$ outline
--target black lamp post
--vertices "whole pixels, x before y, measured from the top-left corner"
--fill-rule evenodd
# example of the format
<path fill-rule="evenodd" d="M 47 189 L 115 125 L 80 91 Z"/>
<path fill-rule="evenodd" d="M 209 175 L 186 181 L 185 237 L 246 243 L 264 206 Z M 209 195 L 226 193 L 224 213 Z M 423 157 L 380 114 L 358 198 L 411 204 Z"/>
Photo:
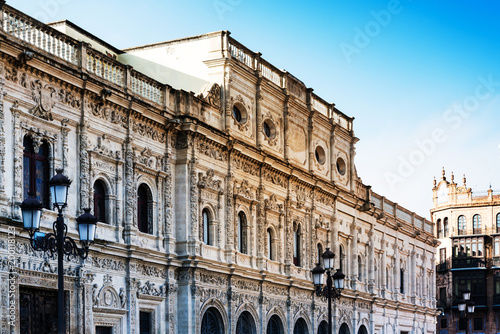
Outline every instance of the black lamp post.
<path fill-rule="evenodd" d="M 468 334 L 469 324 L 469 314 L 473 314 L 474 312 L 475 306 L 474 302 L 470 301 L 471 291 L 467 289 L 463 291 L 463 299 L 461 299 L 458 303 L 458 308 L 460 312 L 460 316 L 461 316 L 465 317 L 466 321 L 466 334 Z"/>
<path fill-rule="evenodd" d="M 312 270 L 314 284 L 316 288 L 316 295 L 318 296 L 327 298 L 328 302 L 328 326 L 329 328 L 328 333 L 332 333 L 332 319 L 331 308 L 332 298 L 337 299 L 341 298 L 341 293 L 344 287 L 344 281 L 345 275 L 339 269 L 334 273 L 332 275 L 335 255 L 328 247 L 322 255 L 324 266 L 324 268 L 318 263 L 316 267 Z M 327 275 L 327 286 L 323 285 L 325 271 Z"/>
<path fill-rule="evenodd" d="M 53 233 L 46 234 L 39 231 L 42 208 L 42 204 L 34 195 L 30 193 L 28 198 L 24 200 L 20 206 L 21 207 L 24 227 L 28 232 L 30 236 L 30 244 L 34 250 L 39 250 L 53 254 L 57 252 L 58 260 L 58 333 L 66 333 L 66 329 L 64 299 L 64 285 L 63 256 L 68 255 L 78 256 L 83 259 L 87 258 L 90 245 L 94 240 L 97 219 L 90 213 L 90 209 L 84 209 L 85 213 L 77 218 L 79 234 L 80 240 L 83 248 L 79 248 L 73 239 L 67 235 L 67 226 L 64 222 L 62 211 L 67 205 L 67 201 L 68 189 L 72 181 L 62 174 L 62 169 L 58 169 L 56 175 L 49 180 L 49 184 L 52 200 L 54 205 L 58 211 L 57 219 L 53 224 Z"/>

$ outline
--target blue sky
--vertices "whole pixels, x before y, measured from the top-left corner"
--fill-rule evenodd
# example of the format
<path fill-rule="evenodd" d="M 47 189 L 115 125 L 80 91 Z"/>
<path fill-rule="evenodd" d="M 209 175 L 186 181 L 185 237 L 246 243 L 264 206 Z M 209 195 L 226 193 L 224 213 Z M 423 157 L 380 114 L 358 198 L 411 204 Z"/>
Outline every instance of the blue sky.
<path fill-rule="evenodd" d="M 467 173 L 467 185 L 477 190 L 500 189 L 500 132 L 496 129 L 500 123 L 500 2 L 491 0 L 465 1 L 406 0 L 396 1 L 269 1 L 253 0 L 179 1 L 139 1 L 15 0 L 6 3 L 46 23 L 66 18 L 116 47 L 122 48 L 228 29 L 234 38 L 279 68 L 288 70 L 327 101 L 332 102 L 346 114 L 355 117 L 354 130 L 358 139 L 356 161 L 358 173 L 366 184 L 370 184 L 376 192 L 428 218 L 432 197 L 432 176 L 440 177 L 442 167 L 455 172 L 455 181 L 461 184 L 462 174 Z"/>

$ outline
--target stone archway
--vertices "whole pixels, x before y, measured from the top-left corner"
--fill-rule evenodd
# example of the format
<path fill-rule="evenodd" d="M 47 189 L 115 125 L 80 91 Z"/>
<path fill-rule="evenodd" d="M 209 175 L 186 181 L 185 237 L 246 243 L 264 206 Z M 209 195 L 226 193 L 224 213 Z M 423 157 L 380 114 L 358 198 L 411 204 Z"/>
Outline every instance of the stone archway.
<path fill-rule="evenodd" d="M 281 320 L 278 315 L 274 314 L 269 320 L 267 325 L 267 329 L 266 334 L 284 334 L 283 324 Z"/>
<path fill-rule="evenodd" d="M 255 322 L 252 316 L 248 311 L 243 311 L 245 312 L 242 312 L 238 319 L 236 327 L 236 334 L 256 334 L 256 329 Z"/>
<path fill-rule="evenodd" d="M 203 316 L 201 326 L 201 334 L 224 334 L 224 327 L 221 315 L 218 310 L 214 307 L 210 307 L 210 308 L 206 310 Z"/>
<path fill-rule="evenodd" d="M 345 323 L 343 323 L 340 328 L 339 333 L 340 334 L 350 334 L 350 331 L 348 325 Z"/>
<path fill-rule="evenodd" d="M 294 327 L 293 334 L 308 334 L 308 329 L 307 324 L 303 318 L 299 318 L 296 322 Z"/>
<path fill-rule="evenodd" d="M 363 325 L 362 324 L 358 330 L 358 334 L 368 334 L 368 332 L 365 326 Z"/>
<path fill-rule="evenodd" d="M 318 328 L 318 334 L 328 334 L 328 324 L 327 322 L 323 320 L 320 324 Z"/>

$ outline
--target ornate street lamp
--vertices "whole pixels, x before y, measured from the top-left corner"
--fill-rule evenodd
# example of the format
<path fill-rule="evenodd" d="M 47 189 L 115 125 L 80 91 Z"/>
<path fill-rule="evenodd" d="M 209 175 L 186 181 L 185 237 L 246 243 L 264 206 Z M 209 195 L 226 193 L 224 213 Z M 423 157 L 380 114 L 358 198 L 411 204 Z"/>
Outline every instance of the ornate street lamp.
<path fill-rule="evenodd" d="M 332 333 L 332 322 L 331 307 L 332 299 L 338 299 L 341 297 L 341 293 L 344 287 L 344 280 L 345 276 L 339 268 L 334 274 L 332 274 L 335 255 L 328 247 L 322 256 L 323 260 L 324 268 L 318 263 L 316 267 L 312 270 L 313 278 L 313 282 L 316 288 L 316 295 L 320 297 L 325 297 L 328 301 L 328 324 L 329 328 L 328 333 Z M 323 286 L 325 271 L 327 275 L 327 285 Z"/>
<path fill-rule="evenodd" d="M 28 232 L 30 236 L 30 244 L 34 250 L 39 250 L 53 254 L 57 252 L 58 260 L 58 333 L 66 333 L 66 329 L 64 299 L 64 287 L 63 256 L 66 255 L 80 256 L 83 260 L 87 258 L 90 244 L 94 241 L 97 219 L 90 213 L 90 209 L 84 209 L 85 213 L 77 218 L 79 235 L 80 240 L 83 248 L 79 248 L 76 243 L 71 237 L 67 236 L 67 226 L 64 222 L 62 211 L 67 205 L 68 189 L 72 181 L 62 174 L 62 170 L 58 169 L 56 175 L 49 180 L 50 191 L 54 206 L 57 208 L 58 212 L 57 220 L 53 223 L 53 233 L 44 233 L 39 231 L 42 208 L 42 204 L 34 195 L 30 193 L 28 198 L 23 201 L 20 206 L 22 211 L 23 223 L 24 227 Z"/>
<path fill-rule="evenodd" d="M 471 295 L 471 291 L 468 289 L 464 290 L 463 289 L 462 295 L 463 299 L 460 299 L 458 303 L 458 308 L 460 313 L 460 317 L 465 317 L 466 321 L 466 334 L 468 334 L 469 324 L 469 314 L 473 314 L 475 309 L 475 304 L 470 299 Z"/>

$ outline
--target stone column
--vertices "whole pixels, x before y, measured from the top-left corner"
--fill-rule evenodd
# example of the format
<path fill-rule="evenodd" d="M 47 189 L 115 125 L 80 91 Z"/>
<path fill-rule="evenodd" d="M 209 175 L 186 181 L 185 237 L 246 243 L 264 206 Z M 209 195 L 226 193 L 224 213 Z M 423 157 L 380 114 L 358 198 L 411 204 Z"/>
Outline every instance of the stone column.
<path fill-rule="evenodd" d="M 83 120 L 80 125 L 79 130 L 79 158 L 80 172 L 78 177 L 80 182 L 79 187 L 80 207 L 76 211 L 78 216 L 80 214 L 83 208 L 89 207 L 90 201 L 90 193 L 89 193 L 91 185 L 90 184 L 90 165 L 88 149 L 89 145 L 87 133 L 88 131 L 88 125 L 87 121 Z"/>
<path fill-rule="evenodd" d="M 4 121 L 5 119 L 4 98 L 5 70 L 3 64 L 0 64 L 0 203 L 6 206 L 8 199 L 5 192 L 5 182 L 4 178 L 5 168 L 5 157 L 6 153 L 5 140 L 5 125 Z"/>
<path fill-rule="evenodd" d="M 12 217 L 15 219 L 21 219 L 19 204 L 22 202 L 23 190 L 22 178 L 23 160 L 23 143 L 22 132 L 20 128 L 20 117 L 21 111 L 18 107 L 17 101 L 16 100 L 10 110 L 12 114 L 13 125 L 14 161 L 13 184 L 14 184 L 11 207 Z"/>
<path fill-rule="evenodd" d="M 137 303 L 137 290 L 139 281 L 137 279 L 128 277 L 127 280 L 127 306 L 128 310 L 127 321 L 128 333 L 133 334 L 138 333 L 139 324 L 138 319 L 139 309 Z"/>

